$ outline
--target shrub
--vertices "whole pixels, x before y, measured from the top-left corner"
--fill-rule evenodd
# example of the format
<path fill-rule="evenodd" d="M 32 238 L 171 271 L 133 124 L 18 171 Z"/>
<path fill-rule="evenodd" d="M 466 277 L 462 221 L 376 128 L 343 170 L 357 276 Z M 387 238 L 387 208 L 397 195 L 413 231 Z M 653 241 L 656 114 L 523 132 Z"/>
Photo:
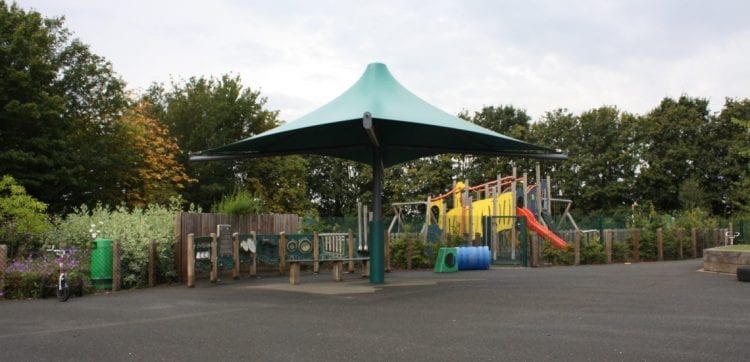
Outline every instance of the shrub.
<path fill-rule="evenodd" d="M 10 299 L 36 298 L 40 296 L 42 292 L 42 280 L 51 280 L 57 277 L 59 270 L 59 264 L 62 263 L 64 268 L 67 272 L 71 281 L 78 280 L 79 276 L 83 279 L 85 285 L 89 285 L 89 279 L 81 269 L 82 259 L 85 259 L 85 255 L 74 248 L 67 250 L 66 254 L 62 257 L 58 256 L 52 258 L 45 254 L 40 257 L 28 257 L 24 259 L 18 259 L 11 263 L 6 269 L 6 284 L 5 288 L 6 292 L 5 296 Z"/>
<path fill-rule="evenodd" d="M 407 234 L 391 241 L 391 266 L 398 268 L 407 268 L 408 264 L 408 247 L 411 242 L 411 264 L 412 268 L 428 268 L 433 266 L 434 262 L 435 250 L 439 250 L 440 244 L 427 244 L 420 238 L 418 234 Z"/>
<path fill-rule="evenodd" d="M 241 190 L 237 189 L 232 195 L 224 197 L 219 203 L 212 205 L 213 212 L 235 215 L 261 214 L 265 207 L 265 202 L 260 197 L 253 195 L 246 190 Z"/>
<path fill-rule="evenodd" d="M 83 206 L 65 217 L 55 219 L 55 227 L 48 239 L 57 242 L 63 246 L 72 246 L 88 252 L 91 248 L 92 236 L 90 232 L 92 225 L 98 225 L 99 237 L 120 241 L 122 249 L 121 269 L 122 273 L 122 287 L 127 288 L 144 286 L 147 278 L 148 246 L 151 240 L 155 240 L 157 252 L 157 278 L 163 282 L 175 281 L 177 274 L 174 264 L 174 227 L 175 215 L 180 209 L 180 199 L 173 199 L 170 206 L 150 205 L 145 208 L 136 208 L 130 211 L 123 205 L 111 211 L 98 204 L 92 211 Z"/>

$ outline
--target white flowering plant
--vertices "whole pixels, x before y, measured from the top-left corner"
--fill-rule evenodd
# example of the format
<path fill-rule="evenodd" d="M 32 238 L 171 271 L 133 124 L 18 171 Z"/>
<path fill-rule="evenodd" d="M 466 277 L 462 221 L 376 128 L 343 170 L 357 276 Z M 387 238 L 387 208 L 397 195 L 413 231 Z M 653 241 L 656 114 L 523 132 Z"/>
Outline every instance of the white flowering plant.
<path fill-rule="evenodd" d="M 96 238 L 102 235 L 103 235 L 103 230 L 104 222 L 99 220 L 98 224 L 92 224 L 90 225 L 89 234 L 90 234 L 92 239 L 98 239 Z"/>

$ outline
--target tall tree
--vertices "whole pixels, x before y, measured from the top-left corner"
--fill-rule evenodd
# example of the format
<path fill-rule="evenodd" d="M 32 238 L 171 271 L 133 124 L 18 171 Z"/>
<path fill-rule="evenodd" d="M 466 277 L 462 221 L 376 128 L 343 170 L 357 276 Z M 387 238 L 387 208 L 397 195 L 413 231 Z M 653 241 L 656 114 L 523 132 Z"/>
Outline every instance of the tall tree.
<path fill-rule="evenodd" d="M 642 200 L 651 200 L 658 210 L 667 211 L 681 209 L 679 192 L 684 183 L 696 178 L 698 185 L 705 189 L 709 182 L 707 167 L 714 157 L 705 147 L 710 144 L 710 140 L 708 100 L 683 96 L 678 99 L 665 98 L 660 105 L 642 118 L 637 133 L 637 141 L 641 161 L 640 172 L 636 186 Z"/>
<path fill-rule="evenodd" d="M 97 201 L 116 203 L 122 196 L 121 188 L 133 155 L 132 151 L 117 120 L 127 106 L 127 100 L 124 94 L 124 82 L 117 77 L 106 60 L 90 52 L 87 46 L 77 40 L 72 40 L 61 19 L 45 19 L 38 12 L 22 10 L 15 4 L 9 6 L 0 0 L 0 101 L 0 132 L 3 142 L 0 146 L 0 174 L 10 174 L 33 195 L 49 205 L 49 210 L 54 212 L 85 203 L 92 204 Z"/>
<path fill-rule="evenodd" d="M 714 189 L 721 193 L 721 197 L 714 204 L 714 212 L 728 216 L 740 213 L 750 216 L 750 98 L 741 100 L 727 99 L 721 113 L 716 117 L 715 126 L 718 130 L 714 131 L 715 147 L 718 151 L 723 153 L 721 162 L 714 162 L 717 166 L 716 175 L 713 181 Z"/>
<path fill-rule="evenodd" d="M 179 195 L 179 191 L 195 180 L 189 178 L 185 172 L 183 164 L 177 161 L 177 157 L 181 155 L 181 151 L 175 139 L 170 136 L 167 129 L 155 119 L 149 116 L 151 106 L 147 101 L 143 100 L 138 103 L 123 117 L 123 121 L 131 134 L 134 148 L 139 152 L 139 159 L 134 168 L 134 178 L 127 189 L 125 197 L 127 204 L 133 206 L 143 206 L 154 203 L 166 205 L 170 202 L 170 198 Z"/>
<path fill-rule="evenodd" d="M 276 211 L 293 211 L 300 205 L 306 205 L 306 187 L 303 175 L 305 162 L 300 158 L 292 157 L 219 162 L 187 163 L 188 152 L 213 148 L 249 137 L 272 128 L 278 125 L 277 112 L 264 109 L 266 99 L 257 92 L 243 86 L 239 77 L 225 75 L 220 78 L 193 77 L 183 83 L 173 82 L 170 90 L 166 90 L 162 85 L 154 85 L 149 90 L 147 98 L 153 104 L 152 115 L 166 125 L 182 150 L 179 161 L 185 164 L 187 176 L 198 181 L 187 186 L 182 193 L 184 198 L 207 209 L 224 196 L 232 194 L 237 188 L 246 188 L 250 193 L 265 197 L 265 205 Z M 281 192 L 285 193 L 285 198 L 276 197 Z"/>

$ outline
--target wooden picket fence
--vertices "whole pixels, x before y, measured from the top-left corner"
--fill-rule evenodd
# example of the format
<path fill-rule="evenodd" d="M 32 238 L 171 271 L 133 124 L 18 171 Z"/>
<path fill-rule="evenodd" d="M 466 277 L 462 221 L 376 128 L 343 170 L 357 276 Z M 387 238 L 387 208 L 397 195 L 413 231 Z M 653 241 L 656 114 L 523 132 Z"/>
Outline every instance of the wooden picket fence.
<path fill-rule="evenodd" d="M 230 233 L 246 234 L 254 231 L 259 234 L 277 234 L 284 231 L 288 234 L 298 233 L 301 218 L 294 214 L 274 214 L 244 215 L 240 216 L 214 213 L 195 213 L 183 212 L 177 214 L 175 225 L 175 236 L 176 240 L 174 253 L 175 257 L 175 267 L 179 273 L 181 280 L 187 280 L 187 234 L 202 235 L 209 235 L 217 232 L 217 225 L 223 224 L 230 225 Z"/>

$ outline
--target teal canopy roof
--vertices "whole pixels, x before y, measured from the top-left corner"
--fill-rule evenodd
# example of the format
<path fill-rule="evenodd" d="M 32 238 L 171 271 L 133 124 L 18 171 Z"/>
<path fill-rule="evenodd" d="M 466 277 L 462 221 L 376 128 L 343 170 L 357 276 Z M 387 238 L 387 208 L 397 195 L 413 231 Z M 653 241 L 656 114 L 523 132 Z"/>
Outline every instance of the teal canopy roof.
<path fill-rule="evenodd" d="M 432 106 L 409 91 L 394 78 L 383 63 L 371 63 L 357 82 L 345 92 L 326 105 L 296 120 L 255 136 L 224 146 L 192 154 L 191 160 L 196 161 L 260 157 L 297 154 L 314 154 L 331 156 L 371 164 L 373 156 L 373 148 L 375 144 L 380 148 L 383 165 L 387 167 L 417 158 L 445 153 L 453 153 L 549 159 L 565 159 L 565 155 L 550 149 L 523 142 L 497 133 L 461 119 Z M 368 132 L 363 125 L 363 116 L 367 111 L 372 117 L 372 132 Z"/>

